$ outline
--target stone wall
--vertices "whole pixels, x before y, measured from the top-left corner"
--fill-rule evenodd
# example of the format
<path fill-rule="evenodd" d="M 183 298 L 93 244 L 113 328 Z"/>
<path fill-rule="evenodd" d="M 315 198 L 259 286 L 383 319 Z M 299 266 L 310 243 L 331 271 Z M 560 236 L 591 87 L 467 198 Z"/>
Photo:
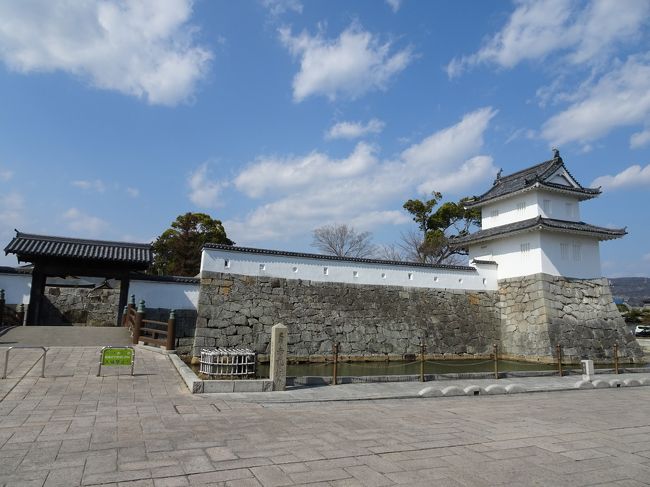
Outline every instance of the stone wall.
<path fill-rule="evenodd" d="M 94 289 L 85 287 L 46 286 L 42 306 L 41 322 L 47 325 L 70 324 L 81 324 L 89 326 L 115 326 L 117 322 L 117 312 L 119 301 L 119 289 L 104 288 Z"/>
<path fill-rule="evenodd" d="M 319 282 L 204 272 L 201 281 L 195 343 L 193 355 L 198 356 L 203 346 L 247 346 L 264 355 L 269 353 L 271 327 L 280 322 L 288 327 L 288 352 L 291 357 L 310 358 L 331 354 L 333 341 L 340 341 L 342 355 L 352 357 L 398 357 L 419 352 L 419 339 L 423 337 L 429 354 L 446 354 L 460 356 L 464 354 L 491 354 L 493 343 L 498 342 L 500 317 L 497 305 L 499 298 L 495 291 L 476 292 Z"/>
<path fill-rule="evenodd" d="M 555 356 L 557 344 L 561 344 L 566 362 L 576 362 L 583 358 L 611 362 L 613 358 L 614 344 L 618 343 L 620 359 L 630 361 L 639 361 L 643 354 L 633 335 L 629 331 L 614 302 L 606 279 L 572 279 L 542 274 L 536 274 L 531 276 L 501 280 L 499 289 L 502 326 L 501 340 L 503 352 L 512 356 L 530 359 L 548 360 Z"/>

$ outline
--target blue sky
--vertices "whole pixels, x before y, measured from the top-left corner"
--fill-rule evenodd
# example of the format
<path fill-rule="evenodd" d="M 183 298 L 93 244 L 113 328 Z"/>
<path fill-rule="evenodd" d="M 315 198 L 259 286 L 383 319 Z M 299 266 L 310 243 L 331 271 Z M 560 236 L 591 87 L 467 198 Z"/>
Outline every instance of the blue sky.
<path fill-rule="evenodd" d="M 240 245 L 310 251 L 311 230 L 327 223 L 347 223 L 372 232 L 377 243 L 391 244 L 415 226 L 402 209 L 403 201 L 438 190 L 450 201 L 487 190 L 500 167 L 508 173 L 550 158 L 552 146 L 558 146 L 568 168 L 583 185 L 603 186 L 603 195 L 582 205 L 582 220 L 595 224 L 628 228 L 629 236 L 602 245 L 603 272 L 609 276 L 650 276 L 650 233 L 647 204 L 650 186 L 650 0 L 500 2 L 388 0 L 94 1 L 28 0 L 0 3 L 0 240 L 5 246 L 16 228 L 26 232 L 118 240 L 151 241 L 179 214 L 199 210 L 222 220 L 230 237 Z M 15 264 L 14 256 L 1 257 L 0 264 Z"/>

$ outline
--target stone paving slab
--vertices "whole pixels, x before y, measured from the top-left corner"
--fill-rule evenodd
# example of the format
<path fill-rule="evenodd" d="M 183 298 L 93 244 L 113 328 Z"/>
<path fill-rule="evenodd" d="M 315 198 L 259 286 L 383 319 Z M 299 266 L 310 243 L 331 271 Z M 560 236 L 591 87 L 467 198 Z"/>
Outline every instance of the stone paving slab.
<path fill-rule="evenodd" d="M 650 387 L 627 387 L 590 390 L 566 390 L 569 378 L 537 378 L 530 385 L 540 392 L 490 396 L 414 397 L 422 383 L 354 384 L 254 395 L 190 394 L 167 356 L 137 348 L 135 375 L 130 377 L 127 368 L 104 368 L 102 377 L 96 377 L 99 348 L 52 348 L 43 380 L 26 358 L 12 370 L 13 387 L 0 402 L 0 485 L 100 486 L 244 486 L 322 485 L 326 486 L 413 485 L 487 486 L 496 485 L 650 485 Z M 554 384 L 561 390 L 542 391 Z"/>

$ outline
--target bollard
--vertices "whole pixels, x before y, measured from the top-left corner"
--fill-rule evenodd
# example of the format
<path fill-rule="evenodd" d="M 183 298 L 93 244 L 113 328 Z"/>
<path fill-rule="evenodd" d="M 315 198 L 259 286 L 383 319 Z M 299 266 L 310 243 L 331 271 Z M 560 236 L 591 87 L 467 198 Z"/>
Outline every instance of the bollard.
<path fill-rule="evenodd" d="M 167 333 L 166 350 L 173 350 L 175 342 L 175 311 L 172 309 L 169 316 L 167 329 Z"/>
<path fill-rule="evenodd" d="M 559 376 L 561 377 L 563 376 L 562 367 L 562 356 L 561 345 L 558 343 L 556 346 L 556 352 L 557 356 L 558 368 Z"/>
<path fill-rule="evenodd" d="M 21 302 L 18 307 L 17 315 L 18 319 L 18 321 L 22 326 L 26 326 L 25 319 L 25 305 Z"/>
<path fill-rule="evenodd" d="M 614 362 L 615 374 L 619 374 L 618 352 L 618 345 L 616 342 L 614 345 Z"/>
<path fill-rule="evenodd" d="M 140 336 L 140 332 L 142 324 L 145 314 L 145 303 L 142 299 L 138 305 L 133 333 L 133 344 L 136 345 L 138 344 Z"/>
<path fill-rule="evenodd" d="M 494 367 L 495 379 L 499 379 L 498 366 L 498 356 L 497 351 L 498 353 L 498 347 L 496 343 L 494 345 L 493 343 L 494 363 Z"/>
<path fill-rule="evenodd" d="M 425 381 L 424 376 L 424 372 L 425 350 L 425 345 L 422 339 L 420 339 L 420 382 L 424 382 Z"/>
<path fill-rule="evenodd" d="M 339 344 L 340 343 L 336 342 L 334 343 L 333 344 L 333 357 L 334 355 L 333 364 L 332 385 L 337 385 L 337 364 L 338 360 Z"/>

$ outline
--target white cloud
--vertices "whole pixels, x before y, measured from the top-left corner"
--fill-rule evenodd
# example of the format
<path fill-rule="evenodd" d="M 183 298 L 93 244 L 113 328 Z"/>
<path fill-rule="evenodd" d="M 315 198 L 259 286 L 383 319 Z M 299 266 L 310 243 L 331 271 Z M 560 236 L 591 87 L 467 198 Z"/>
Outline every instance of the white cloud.
<path fill-rule="evenodd" d="M 23 73 L 62 71 L 80 77 L 96 88 L 112 90 L 145 99 L 151 104 L 174 105 L 191 97 L 197 83 L 205 74 L 212 56 L 209 50 L 194 43 L 193 37 L 196 27 L 187 24 L 192 12 L 192 0 L 169 0 L 162 2 L 151 0 L 135 0 L 126 2 L 113 0 L 93 0 L 81 1 L 49 0 L 40 2 L 0 2 L 0 57 L 10 69 Z"/>
<path fill-rule="evenodd" d="M 646 0 L 626 0 L 624 7 L 616 0 L 595 0 L 585 4 L 568 0 L 540 0 L 532 2 L 519 0 L 505 27 L 491 38 L 474 54 L 453 59 L 447 66 L 448 77 L 458 76 L 465 70 L 480 64 L 493 64 L 505 68 L 511 68 L 523 61 L 544 59 L 548 55 L 557 51 L 564 53 L 563 60 L 570 64 L 599 63 L 606 59 L 618 45 L 637 39 L 650 17 L 650 3 Z"/>
<path fill-rule="evenodd" d="M 639 165 L 632 165 L 614 176 L 610 175 L 601 176 L 595 179 L 591 185 L 595 187 L 601 186 L 607 189 L 617 189 L 636 186 L 650 186 L 650 165 L 643 167 Z"/>
<path fill-rule="evenodd" d="M 189 197 L 192 202 L 198 206 L 206 208 L 213 208 L 220 205 L 219 197 L 224 184 L 217 181 L 209 180 L 208 163 L 204 163 L 189 175 L 187 182 L 190 190 Z"/>
<path fill-rule="evenodd" d="M 69 229 L 77 234 L 77 235 L 95 237 L 100 236 L 108 227 L 108 223 L 102 219 L 85 213 L 75 208 L 71 208 L 63 213 L 62 217 Z"/>
<path fill-rule="evenodd" d="M 400 8 L 402 3 L 402 0 L 385 0 L 386 4 L 388 4 L 395 14 Z"/>
<path fill-rule="evenodd" d="M 134 198 L 138 197 L 140 193 L 139 189 L 132 187 L 127 187 L 126 190 L 127 194 L 131 197 Z"/>
<path fill-rule="evenodd" d="M 4 169 L 0 168 L 0 182 L 6 182 L 8 181 L 13 177 L 14 173 L 13 171 L 6 169 Z"/>
<path fill-rule="evenodd" d="M 224 222 L 228 231 L 236 241 L 249 241 L 288 240 L 299 235 L 306 235 L 314 228 L 324 224 L 345 222 L 365 230 L 380 225 L 401 224 L 409 221 L 408 216 L 394 203 L 417 194 L 424 195 L 433 189 L 450 192 L 447 196 L 452 198 L 496 173 L 491 157 L 478 155 L 483 143 L 483 135 L 496 112 L 490 108 L 483 108 L 464 116 L 460 122 L 432 134 L 403 152 L 397 160 L 379 160 L 375 148 L 360 142 L 349 156 L 340 160 L 315 152 L 303 157 L 261 158 L 243 170 L 235 180 L 235 186 L 249 196 L 258 197 L 266 196 L 268 199 L 242 219 Z"/>
<path fill-rule="evenodd" d="M 325 135 L 325 139 L 352 139 L 362 137 L 368 134 L 373 134 L 380 133 L 385 126 L 385 123 L 379 119 L 373 118 L 366 123 L 345 121 L 337 123 L 330 128 Z"/>
<path fill-rule="evenodd" d="M 337 38 L 332 40 L 325 39 L 320 33 L 312 37 L 306 30 L 294 37 L 288 27 L 279 30 L 281 41 L 295 57 L 300 58 L 300 70 L 293 79 L 293 100 L 299 102 L 312 95 L 325 95 L 331 100 L 341 97 L 354 99 L 372 90 L 385 90 L 389 81 L 397 74 L 406 68 L 413 58 L 412 50 L 408 48 L 392 53 L 392 43 L 388 42 L 382 44 L 377 37 L 353 24 Z"/>
<path fill-rule="evenodd" d="M 235 186 L 241 191 L 252 197 L 259 197 L 271 190 L 282 191 L 293 188 L 309 185 L 319 180 L 333 180 L 353 177 L 366 172 L 371 167 L 377 163 L 373 147 L 361 141 L 348 157 L 340 160 L 330 159 L 327 155 L 317 152 L 313 152 L 304 157 L 276 158 L 260 158 L 252 165 L 242 171 L 235 179 Z"/>
<path fill-rule="evenodd" d="M 632 56 L 624 63 L 617 66 L 595 82 L 583 84 L 574 95 L 576 101 L 565 110 L 552 117 L 543 124 L 541 136 L 556 146 L 571 141 L 587 142 L 602 136 L 617 127 L 640 123 L 650 119 L 650 54 L 639 56 Z"/>
<path fill-rule="evenodd" d="M 644 130 L 633 134 L 630 138 L 630 147 L 634 149 L 642 147 L 650 143 L 650 129 L 646 129 Z"/>
<path fill-rule="evenodd" d="M 88 191 L 94 191 L 102 193 L 105 192 L 106 187 L 102 180 L 97 179 L 95 180 L 75 180 L 70 183 L 72 186 Z"/>
<path fill-rule="evenodd" d="M 24 198 L 20 193 L 13 191 L 6 194 L 0 195 L 0 229 L 6 227 L 7 229 L 16 228 L 23 223 L 25 204 Z"/>
<path fill-rule="evenodd" d="M 650 253 L 643 255 L 643 260 L 646 261 L 650 262 Z"/>
<path fill-rule="evenodd" d="M 272 16 L 277 17 L 287 12 L 291 12 L 302 13 L 303 9 L 303 3 L 299 0 L 261 0 L 262 5 L 267 8 Z"/>

